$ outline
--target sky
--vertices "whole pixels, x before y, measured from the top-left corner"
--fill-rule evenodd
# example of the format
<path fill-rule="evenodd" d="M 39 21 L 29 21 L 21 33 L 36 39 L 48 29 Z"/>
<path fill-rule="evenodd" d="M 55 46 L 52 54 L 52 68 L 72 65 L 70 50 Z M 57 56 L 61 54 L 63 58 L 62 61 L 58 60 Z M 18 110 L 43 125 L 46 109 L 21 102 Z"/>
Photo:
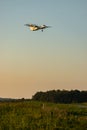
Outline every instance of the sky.
<path fill-rule="evenodd" d="M 0 97 L 9 98 L 31 98 L 36 92 L 40 91 L 57 90 L 57 89 L 64 90 L 62 89 L 69 90 L 73 90 L 77 89 L 82 91 L 83 90 L 87 90 L 87 0 L 0 0 Z M 46 25 L 51 26 L 51 28 L 46 29 L 42 32 L 43 31 L 30 31 L 28 27 L 23 25 L 27 23 L 41 25 L 45 24 Z"/>

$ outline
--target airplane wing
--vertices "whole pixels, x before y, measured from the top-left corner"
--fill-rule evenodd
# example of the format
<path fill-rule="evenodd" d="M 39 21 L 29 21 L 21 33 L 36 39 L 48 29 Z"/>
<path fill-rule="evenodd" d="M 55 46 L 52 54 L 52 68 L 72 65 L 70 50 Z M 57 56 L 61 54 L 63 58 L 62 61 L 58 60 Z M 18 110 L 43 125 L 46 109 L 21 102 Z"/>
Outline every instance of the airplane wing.
<path fill-rule="evenodd" d="M 34 27 L 40 27 L 38 25 L 34 24 L 25 24 L 25 26 Z"/>

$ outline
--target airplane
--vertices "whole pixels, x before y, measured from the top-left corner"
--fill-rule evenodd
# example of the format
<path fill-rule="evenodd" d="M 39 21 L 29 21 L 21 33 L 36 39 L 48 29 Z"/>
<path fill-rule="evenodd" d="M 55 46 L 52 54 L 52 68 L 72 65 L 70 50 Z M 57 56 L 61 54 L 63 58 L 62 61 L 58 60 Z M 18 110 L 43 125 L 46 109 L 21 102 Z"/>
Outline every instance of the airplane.
<path fill-rule="evenodd" d="M 44 25 L 39 26 L 35 24 L 26 24 L 24 25 L 29 27 L 31 31 L 35 31 L 40 30 L 43 32 L 43 29 L 51 27 L 52 26 L 48 26 Z"/>

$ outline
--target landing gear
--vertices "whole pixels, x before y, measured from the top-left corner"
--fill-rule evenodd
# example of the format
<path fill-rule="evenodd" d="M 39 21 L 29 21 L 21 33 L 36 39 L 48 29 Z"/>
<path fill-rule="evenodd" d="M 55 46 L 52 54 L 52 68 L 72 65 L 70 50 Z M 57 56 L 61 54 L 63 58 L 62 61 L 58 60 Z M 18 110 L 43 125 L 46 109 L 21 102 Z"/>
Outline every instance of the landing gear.
<path fill-rule="evenodd" d="M 43 28 L 41 31 L 43 32 Z"/>

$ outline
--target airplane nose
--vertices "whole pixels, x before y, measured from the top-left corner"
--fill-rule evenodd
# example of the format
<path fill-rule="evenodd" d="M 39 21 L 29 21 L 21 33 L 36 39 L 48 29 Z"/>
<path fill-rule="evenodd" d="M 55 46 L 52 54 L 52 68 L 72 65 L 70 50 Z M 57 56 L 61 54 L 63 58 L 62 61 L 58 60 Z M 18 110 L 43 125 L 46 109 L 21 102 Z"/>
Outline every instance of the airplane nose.
<path fill-rule="evenodd" d="M 24 24 L 24 26 L 29 26 L 29 24 Z"/>
<path fill-rule="evenodd" d="M 24 26 L 27 26 L 27 24 L 24 24 Z"/>

